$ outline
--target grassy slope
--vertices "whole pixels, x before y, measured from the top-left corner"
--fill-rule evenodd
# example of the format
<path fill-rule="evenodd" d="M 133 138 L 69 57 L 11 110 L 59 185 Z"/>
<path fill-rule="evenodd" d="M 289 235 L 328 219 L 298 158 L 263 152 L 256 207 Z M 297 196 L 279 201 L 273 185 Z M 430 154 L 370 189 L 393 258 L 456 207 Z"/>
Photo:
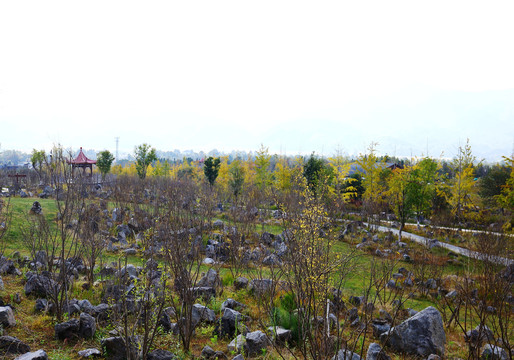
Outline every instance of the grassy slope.
<path fill-rule="evenodd" d="M 4 333 L 21 339 L 29 344 L 33 351 L 42 348 L 48 352 L 51 359 L 77 359 L 77 351 L 90 347 L 99 347 L 101 338 L 107 336 L 109 328 L 98 328 L 96 338 L 90 341 L 81 341 L 70 344 L 65 344 L 54 339 L 54 330 L 55 320 L 48 316 L 38 315 L 33 314 L 34 299 L 26 299 L 23 292 L 24 279 L 20 277 L 4 276 L 5 290 L 0 291 L 0 295 L 6 302 L 10 302 L 15 293 L 21 294 L 22 302 L 16 306 L 15 316 L 18 322 L 17 326 L 11 329 L 6 329 Z M 15 251 L 20 251 L 22 255 L 28 255 L 28 251 L 21 244 L 21 228 L 26 220 L 34 199 L 13 198 L 11 202 L 13 213 L 13 221 L 6 237 L 7 255 Z M 344 289 L 346 295 L 361 295 L 367 280 L 373 258 L 369 253 L 357 251 L 355 261 L 355 266 L 348 276 Z M 231 285 L 233 280 L 229 269 L 221 267 L 220 272 L 226 286 L 222 298 L 216 300 L 208 305 L 219 314 L 222 300 L 231 297 L 248 305 L 245 313 L 256 319 L 262 316 L 257 305 L 251 296 L 245 291 L 235 292 Z M 225 351 L 228 341 L 212 338 L 212 326 L 204 326 L 199 328 L 192 349 L 194 354 L 199 354 L 204 345 L 209 345 L 215 349 Z M 457 331 L 449 330 L 447 348 L 450 356 L 464 356 L 462 342 L 462 335 Z M 95 288 L 84 292 L 77 283 L 73 291 L 73 297 L 80 299 L 87 298 L 94 304 L 99 303 L 101 288 Z M 157 341 L 157 347 L 178 351 L 179 347 L 177 337 L 164 333 Z M 56 207 L 54 200 L 37 199 L 42 204 L 44 215 L 50 220 L 55 218 Z M 417 298 L 408 301 L 405 306 L 420 310 L 432 304 L 429 298 Z M 354 249 L 356 245 L 338 241 L 334 246 L 334 251 L 346 253 Z M 452 274 L 461 272 L 465 265 L 458 266 L 447 266 L 443 269 L 445 274 Z M 277 234 L 283 229 L 278 225 L 265 225 L 264 230 Z M 104 263 L 118 258 L 117 254 L 108 254 L 103 258 Z M 129 262 L 136 264 L 141 264 L 141 259 L 135 256 L 129 258 Z M 399 261 L 396 267 L 403 266 L 409 269 L 409 264 Z M 436 255 L 445 256 L 445 252 L 435 248 Z M 249 328 L 255 330 L 259 324 L 255 321 Z M 202 271 L 206 271 L 208 267 L 202 265 Z M 262 231 L 260 224 L 256 230 Z"/>

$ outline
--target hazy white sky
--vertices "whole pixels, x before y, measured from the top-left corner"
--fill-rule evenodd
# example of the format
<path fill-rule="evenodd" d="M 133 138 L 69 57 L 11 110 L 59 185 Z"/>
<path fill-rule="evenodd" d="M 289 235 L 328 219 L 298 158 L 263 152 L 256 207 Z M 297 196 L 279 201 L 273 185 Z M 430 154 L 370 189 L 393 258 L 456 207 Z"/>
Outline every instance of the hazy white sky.
<path fill-rule="evenodd" d="M 68 1 L 1 1 L 0 7 L 0 142 L 3 149 L 49 148 L 56 141 L 65 146 L 115 150 L 115 136 L 120 136 L 120 150 L 131 152 L 135 145 L 146 142 L 161 150 L 257 150 L 262 142 L 273 152 L 331 154 L 337 146 L 350 154 L 362 153 L 371 140 L 378 141 L 380 152 L 399 155 L 420 155 L 428 150 L 430 155 L 453 156 L 457 147 L 469 138 L 477 156 L 495 160 L 512 152 L 514 140 L 514 2 L 474 1 L 335 1 L 254 1 Z"/>

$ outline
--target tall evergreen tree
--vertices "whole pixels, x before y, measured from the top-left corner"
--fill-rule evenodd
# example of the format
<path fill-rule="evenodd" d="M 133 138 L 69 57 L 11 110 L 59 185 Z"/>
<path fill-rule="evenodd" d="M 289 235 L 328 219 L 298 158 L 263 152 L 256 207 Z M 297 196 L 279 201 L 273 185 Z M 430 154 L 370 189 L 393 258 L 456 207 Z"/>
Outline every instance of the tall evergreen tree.
<path fill-rule="evenodd" d="M 220 162 L 221 164 L 220 158 L 215 158 L 211 157 L 207 158 L 204 163 L 204 173 L 211 187 L 213 186 L 218 176 L 219 171 L 220 167 Z"/>

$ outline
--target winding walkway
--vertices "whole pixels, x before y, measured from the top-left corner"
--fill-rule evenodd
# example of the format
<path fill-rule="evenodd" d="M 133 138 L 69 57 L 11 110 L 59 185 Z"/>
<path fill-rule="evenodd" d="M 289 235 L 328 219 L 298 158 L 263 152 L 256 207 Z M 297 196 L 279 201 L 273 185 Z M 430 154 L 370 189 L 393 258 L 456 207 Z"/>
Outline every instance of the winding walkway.
<path fill-rule="evenodd" d="M 443 248 L 447 249 L 457 254 L 476 259 L 484 261 L 488 261 L 497 263 L 502 264 L 508 266 L 514 264 L 514 260 L 498 256 L 494 256 L 485 254 L 467 249 L 443 242 L 437 241 L 438 245 Z M 414 234 L 402 230 L 402 238 L 407 238 L 415 242 L 423 245 L 428 246 L 432 240 L 428 238 Z M 384 226 L 380 226 L 372 225 L 376 230 L 383 232 L 391 232 L 398 236 L 399 234 L 399 229 L 389 228 Z"/>

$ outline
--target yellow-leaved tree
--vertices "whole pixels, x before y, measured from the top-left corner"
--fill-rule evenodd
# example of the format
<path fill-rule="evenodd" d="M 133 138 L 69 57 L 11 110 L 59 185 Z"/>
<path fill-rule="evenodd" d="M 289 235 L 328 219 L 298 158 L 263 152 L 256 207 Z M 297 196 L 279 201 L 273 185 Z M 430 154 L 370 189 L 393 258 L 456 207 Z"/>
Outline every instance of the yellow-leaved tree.
<path fill-rule="evenodd" d="M 365 189 L 363 196 L 364 206 L 364 210 L 369 220 L 373 214 L 377 212 L 380 206 L 384 201 L 384 197 L 386 189 L 384 185 L 381 182 L 380 176 L 383 169 L 383 164 L 376 155 L 376 148 L 378 143 L 373 142 L 369 145 L 367 154 L 361 154 L 356 163 L 361 167 L 360 171 L 363 177 L 362 182 Z"/>
<path fill-rule="evenodd" d="M 122 165 L 118 164 L 114 165 L 113 165 L 111 169 L 111 173 L 115 175 L 121 175 L 123 173 L 123 169 Z"/>
<path fill-rule="evenodd" d="M 138 174 L 137 168 L 135 163 L 133 162 L 130 163 L 123 167 L 122 174 L 132 176 L 134 176 Z"/>
<path fill-rule="evenodd" d="M 242 166 L 244 170 L 244 185 L 247 189 L 252 187 L 256 184 L 257 180 L 257 176 L 255 166 L 255 164 L 250 158 L 245 161 L 242 161 Z"/>
<path fill-rule="evenodd" d="M 152 177 L 156 176 L 155 172 L 156 166 L 161 166 L 156 163 L 155 163 L 153 164 L 149 164 L 146 171 L 146 176 L 148 177 Z M 159 169 L 157 169 L 157 172 L 159 172 Z M 157 161 L 158 163 L 158 160 Z"/>
<path fill-rule="evenodd" d="M 218 172 L 218 176 L 216 182 L 217 186 L 221 189 L 222 193 L 226 193 L 228 191 L 229 173 L 228 156 L 224 156 L 220 158 L 221 162 L 220 163 L 220 167 Z"/>
<path fill-rule="evenodd" d="M 319 322 L 313 322 L 312 319 L 324 318 L 328 317 L 327 307 L 332 294 L 341 290 L 343 281 L 348 274 L 352 263 L 353 254 L 345 251 L 334 251 L 334 245 L 337 241 L 334 219 L 328 215 L 321 195 L 316 196 L 307 183 L 306 178 L 300 173 L 293 175 L 292 184 L 298 194 L 298 202 L 280 204 L 289 216 L 283 220 L 285 229 L 283 235 L 289 249 L 283 259 L 283 273 L 297 308 L 298 334 L 297 344 L 303 358 L 326 359 L 333 354 L 334 344 L 330 339 L 330 326 L 327 320 L 322 327 Z"/>
<path fill-rule="evenodd" d="M 511 168 L 510 176 L 507 181 L 505 185 L 503 186 L 501 194 L 497 197 L 499 204 L 505 208 L 511 210 L 509 211 L 514 211 L 514 155 L 512 158 L 504 157 L 505 162 L 509 164 Z M 511 221 L 506 223 L 503 230 L 511 232 L 514 228 L 514 217 L 511 217 Z"/>
<path fill-rule="evenodd" d="M 165 177 L 169 176 L 170 172 L 170 166 L 168 161 L 166 159 L 163 163 L 159 160 L 157 160 L 153 166 L 153 167 L 150 174 L 150 170 L 148 176 Z"/>
<path fill-rule="evenodd" d="M 285 156 L 281 156 L 275 167 L 275 173 L 274 171 L 275 179 L 275 189 L 282 191 L 287 191 L 291 188 L 292 182 L 292 176 L 293 172 L 287 163 L 287 160 Z"/>
<path fill-rule="evenodd" d="M 184 158 L 182 162 L 179 166 L 174 169 L 174 176 L 178 179 L 187 179 L 192 180 L 196 182 L 203 178 L 202 170 L 200 166 L 195 162 L 190 159 Z"/>
<path fill-rule="evenodd" d="M 477 197 L 478 190 L 474 178 L 474 163 L 476 159 L 473 155 L 469 139 L 468 138 L 465 147 L 459 146 L 457 156 L 452 160 L 451 167 L 454 173 L 454 177 L 449 182 L 450 188 L 448 194 L 448 201 L 451 207 L 452 214 L 453 214 L 458 222 L 464 221 L 466 219 L 471 217 L 472 211 L 476 209 Z"/>
<path fill-rule="evenodd" d="M 351 199 L 356 197 L 357 189 L 352 184 L 357 181 L 355 178 L 348 177 L 351 169 L 351 163 L 348 157 L 344 156 L 340 150 L 338 149 L 333 157 L 329 158 L 328 166 L 332 169 L 333 176 L 333 180 L 330 186 L 332 190 L 331 191 L 335 198 L 338 210 L 341 211 L 345 203 L 349 202 Z"/>
<path fill-rule="evenodd" d="M 406 222 L 409 217 L 413 212 L 415 192 L 416 188 L 414 178 L 414 173 L 412 167 L 405 167 L 404 169 L 398 168 L 392 171 L 387 180 L 388 188 L 386 194 L 390 206 L 400 223 L 399 232 L 399 242 L 402 238 L 402 232 Z"/>

